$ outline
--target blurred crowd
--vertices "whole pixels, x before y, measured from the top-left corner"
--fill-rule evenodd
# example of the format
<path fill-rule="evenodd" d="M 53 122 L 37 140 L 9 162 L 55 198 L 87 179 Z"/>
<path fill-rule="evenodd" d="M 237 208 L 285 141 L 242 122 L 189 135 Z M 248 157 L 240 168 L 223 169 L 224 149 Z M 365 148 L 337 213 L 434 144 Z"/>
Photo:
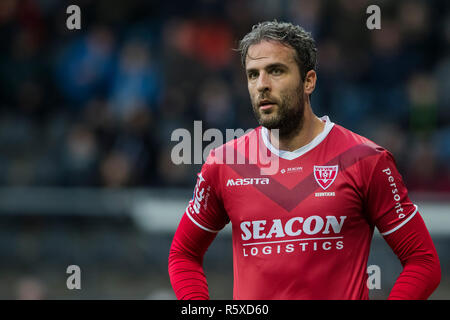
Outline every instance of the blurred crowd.
<path fill-rule="evenodd" d="M 248 0 L 173 0 L 169 1 L 99 0 L 62 1 L 58 0 L 0 0 L 0 185 L 12 186 L 193 187 L 198 166 L 188 165 L 175 166 L 170 160 L 171 150 L 176 143 L 171 140 L 171 134 L 177 127 L 192 130 L 194 120 L 203 120 L 203 128 L 245 129 L 257 127 L 252 113 L 243 70 L 237 52 L 238 41 L 259 21 L 278 19 L 299 24 L 312 33 L 318 45 L 318 85 L 312 97 L 312 106 L 317 116 L 328 115 L 331 120 L 371 139 L 392 152 L 409 189 L 416 191 L 450 191 L 450 13 L 448 0 L 369 1 L 365 0 Z M 66 7 L 75 3 L 81 7 L 81 30 L 68 30 Z M 381 7 L 381 30 L 368 30 L 366 7 L 375 3 Z"/>

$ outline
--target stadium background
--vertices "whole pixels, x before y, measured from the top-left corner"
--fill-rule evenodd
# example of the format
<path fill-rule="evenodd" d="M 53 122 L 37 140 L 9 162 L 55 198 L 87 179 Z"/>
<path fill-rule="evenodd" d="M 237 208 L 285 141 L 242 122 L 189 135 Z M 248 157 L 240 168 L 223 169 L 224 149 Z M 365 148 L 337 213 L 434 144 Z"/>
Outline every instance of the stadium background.
<path fill-rule="evenodd" d="M 192 192 L 200 165 L 173 165 L 170 158 L 172 148 L 171 133 L 179 127 L 193 131 L 193 120 L 203 120 L 203 129 L 250 128 L 257 126 L 251 111 L 244 74 L 236 52 L 237 42 L 257 21 L 277 19 L 292 21 L 312 32 L 318 44 L 318 86 L 312 98 L 313 110 L 319 115 L 329 115 L 331 120 L 370 138 L 393 153 L 414 202 L 418 204 L 435 242 L 442 265 L 442 282 L 432 299 L 450 299 L 450 15 L 448 1 L 284 0 L 222 1 L 218 0 L 120 1 L 1 0 L 0 8 L 0 299 L 174 299 L 167 272 L 167 257 L 172 236 Z M 223 231 L 206 254 L 205 265 L 212 299 L 232 298 L 232 254 L 230 232 Z M 385 299 L 401 269 L 401 265 L 381 237 L 375 235 L 369 262 L 381 267 L 381 290 L 370 290 L 371 299 Z M 71 4 L 80 5 L 82 17 L 81 30 L 68 31 L 66 27 L 66 7 Z M 375 3 L 381 7 L 381 30 L 366 29 L 366 7 Z M 74 264 L 81 267 L 81 290 L 68 290 L 66 268 Z"/>

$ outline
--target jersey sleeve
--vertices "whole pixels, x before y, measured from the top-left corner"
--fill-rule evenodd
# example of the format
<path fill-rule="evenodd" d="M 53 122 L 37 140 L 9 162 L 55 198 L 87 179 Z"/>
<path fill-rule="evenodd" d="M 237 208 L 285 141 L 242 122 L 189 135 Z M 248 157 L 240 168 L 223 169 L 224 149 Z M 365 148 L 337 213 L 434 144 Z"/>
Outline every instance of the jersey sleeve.
<path fill-rule="evenodd" d="M 441 268 L 439 258 L 431 237 L 423 220 L 418 211 L 409 222 L 399 229 L 384 237 L 387 242 L 399 259 L 403 267 L 403 270 L 397 279 L 389 295 L 389 300 L 421 300 L 428 299 L 438 286 L 441 280 Z"/>
<path fill-rule="evenodd" d="M 382 150 L 376 156 L 372 163 L 371 169 L 367 173 L 370 178 L 367 182 L 365 205 L 370 220 L 378 229 L 383 236 L 389 235 L 397 230 L 410 221 L 417 212 L 417 206 L 412 203 L 408 196 L 408 192 L 401 175 L 398 171 L 392 154 L 386 150 Z"/>
<path fill-rule="evenodd" d="M 224 208 L 221 195 L 220 184 L 220 166 L 219 162 L 215 160 L 214 149 L 209 155 L 198 176 L 192 199 L 190 201 L 186 209 L 186 214 L 192 222 L 200 228 L 207 231 L 215 233 L 221 230 L 230 220 Z"/>

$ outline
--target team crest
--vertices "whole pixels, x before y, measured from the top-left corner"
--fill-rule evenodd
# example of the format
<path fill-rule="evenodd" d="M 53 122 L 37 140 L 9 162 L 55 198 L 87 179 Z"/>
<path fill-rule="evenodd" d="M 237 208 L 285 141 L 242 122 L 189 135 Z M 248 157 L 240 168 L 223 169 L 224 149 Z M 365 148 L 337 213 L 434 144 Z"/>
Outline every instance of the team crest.
<path fill-rule="evenodd" d="M 333 183 L 336 178 L 338 171 L 338 165 L 333 165 L 335 166 L 314 166 L 314 175 L 315 179 L 320 186 L 325 190 Z"/>

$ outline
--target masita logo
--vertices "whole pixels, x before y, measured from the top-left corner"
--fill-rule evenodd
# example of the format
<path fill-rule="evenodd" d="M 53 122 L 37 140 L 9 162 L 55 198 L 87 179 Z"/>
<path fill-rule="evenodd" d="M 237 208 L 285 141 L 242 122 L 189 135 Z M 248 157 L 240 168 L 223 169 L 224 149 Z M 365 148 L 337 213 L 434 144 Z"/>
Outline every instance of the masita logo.
<path fill-rule="evenodd" d="M 227 187 L 234 186 L 256 185 L 260 184 L 262 185 L 269 184 L 269 178 L 242 178 L 238 179 L 229 179 L 227 183 Z"/>

